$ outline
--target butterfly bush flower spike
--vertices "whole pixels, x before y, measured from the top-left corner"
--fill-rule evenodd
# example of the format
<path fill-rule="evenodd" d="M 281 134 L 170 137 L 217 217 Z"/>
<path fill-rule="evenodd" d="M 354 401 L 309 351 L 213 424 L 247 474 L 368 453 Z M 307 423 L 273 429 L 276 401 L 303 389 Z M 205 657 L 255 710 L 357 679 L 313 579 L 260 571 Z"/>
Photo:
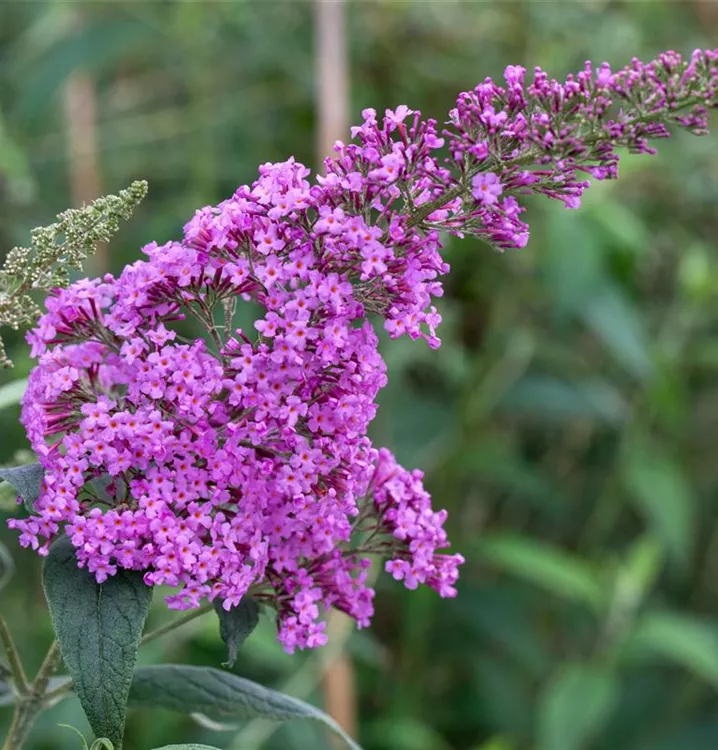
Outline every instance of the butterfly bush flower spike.
<path fill-rule="evenodd" d="M 367 108 L 349 143 L 338 143 L 324 175 L 314 177 L 297 161 L 261 165 L 257 179 L 218 205 L 201 208 L 186 225 L 181 240 L 145 246 L 144 257 L 118 275 L 82 281 L 50 293 L 44 314 L 28 337 L 36 362 L 23 404 L 23 422 L 47 475 L 34 517 L 10 520 L 22 543 L 46 555 L 50 541 L 64 532 L 72 539 L 78 561 L 102 582 L 122 568 L 143 571 L 146 583 L 173 587 L 168 606 L 183 610 L 218 597 L 229 610 L 248 593 L 276 610 L 280 642 L 288 652 L 326 643 L 325 612 L 335 607 L 367 627 L 375 610 L 367 573 L 374 557 L 385 558 L 385 570 L 410 589 L 427 585 L 444 597 L 454 596 L 462 555 L 449 553 L 445 511 L 434 508 L 420 471 L 402 468 L 388 449 L 375 447 L 367 435 L 387 376 L 374 325 L 379 322 L 393 339 L 405 335 L 438 348 L 440 277 L 450 270 L 441 253 L 445 234 L 478 236 L 499 250 L 524 247 L 530 231 L 522 219 L 524 197 L 537 193 L 576 208 L 591 180 L 616 178 L 620 148 L 651 154 L 650 140 L 667 137 L 671 125 L 704 134 L 708 109 L 715 106 L 718 54 L 698 51 L 686 62 L 672 51 L 647 64 L 635 60 L 622 71 L 590 66 L 559 83 L 537 68 L 530 83 L 523 67 L 509 66 L 502 85 L 487 80 L 460 96 L 444 127 L 403 105 L 380 116 Z M 231 312 L 238 301 L 259 310 L 252 328 L 234 328 Z"/>

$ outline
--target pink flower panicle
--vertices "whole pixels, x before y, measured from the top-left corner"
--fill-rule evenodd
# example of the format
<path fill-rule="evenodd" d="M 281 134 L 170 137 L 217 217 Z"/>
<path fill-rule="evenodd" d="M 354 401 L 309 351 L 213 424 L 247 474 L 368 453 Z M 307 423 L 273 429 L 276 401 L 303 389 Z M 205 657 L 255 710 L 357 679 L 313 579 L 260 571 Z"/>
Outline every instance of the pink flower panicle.
<path fill-rule="evenodd" d="M 594 69 L 588 61 L 583 70 L 561 82 L 549 78 L 541 68 L 534 68 L 533 81 L 527 84 L 525 68 L 509 65 L 504 72 L 505 85 L 501 86 L 487 79 L 472 91 L 460 94 L 444 133 L 451 156 L 451 184 L 459 190 L 467 183 L 473 186 L 473 201 L 466 201 L 444 221 L 434 224 L 451 231 L 478 235 L 498 249 L 523 247 L 528 240 L 528 226 L 518 218 L 523 209 L 514 196 L 536 194 L 563 201 L 567 208 L 577 208 L 591 177 L 600 180 L 618 177 L 619 147 L 634 153 L 655 153 L 648 141 L 669 136 L 669 126 L 677 126 L 699 135 L 707 133 L 709 108 L 715 107 L 718 87 L 718 50 L 696 50 L 688 63 L 676 52 L 667 51 L 648 64 L 634 58 L 629 66 L 613 74 L 607 62 Z"/>
<path fill-rule="evenodd" d="M 444 597 L 455 596 L 461 555 L 447 555 L 446 512 L 433 510 L 419 471 L 405 471 L 386 448 L 375 449 L 367 435 L 387 373 L 369 315 L 378 315 L 392 338 L 405 334 L 437 347 L 440 316 L 432 302 L 442 294 L 441 230 L 480 236 L 499 248 L 524 246 L 529 236 L 516 195 L 539 193 L 575 206 L 587 184 L 578 174 L 615 178 L 619 145 L 648 153 L 647 139 L 666 135 L 665 122 L 704 133 L 707 107 L 715 104 L 716 52 L 699 52 L 686 65 L 673 52 L 613 75 L 605 65 L 557 84 L 537 69 L 534 83 L 525 88 L 523 68 L 507 67 L 504 89 L 488 80 L 460 97 L 441 138 L 436 123 L 403 106 L 379 119 L 373 109 L 363 111 L 364 124 L 352 129 L 353 143 L 336 145 L 336 158 L 326 162 L 326 175 L 309 182 L 309 170 L 292 160 L 260 166 L 258 179 L 217 206 L 203 208 L 186 224 L 182 241 L 144 247 L 147 258 L 126 267 L 120 275 L 80 281 L 48 298 L 47 311 L 27 338 L 37 359 L 23 403 L 23 423 L 47 474 L 35 516 L 8 522 L 20 532 L 20 543 L 46 555 L 50 542 L 63 531 L 70 536 L 79 562 L 102 582 L 122 568 L 145 571 L 146 584 L 174 586 L 168 605 L 179 609 L 197 607 L 202 599 L 219 597 L 229 610 L 248 593 L 277 609 L 280 641 L 289 652 L 326 642 L 323 612 L 333 607 L 350 614 L 362 628 L 371 622 L 374 594 L 367 577 L 372 555 L 387 557 L 386 570 L 411 589 L 425 583 Z M 232 312 L 238 297 L 260 308 L 253 330 L 233 329 Z M 177 331 L 188 316 L 206 329 L 207 337 L 185 340 Z M 449 157 L 441 163 L 435 153 L 447 144 Z M 223 312 L 224 327 L 214 321 Z"/>

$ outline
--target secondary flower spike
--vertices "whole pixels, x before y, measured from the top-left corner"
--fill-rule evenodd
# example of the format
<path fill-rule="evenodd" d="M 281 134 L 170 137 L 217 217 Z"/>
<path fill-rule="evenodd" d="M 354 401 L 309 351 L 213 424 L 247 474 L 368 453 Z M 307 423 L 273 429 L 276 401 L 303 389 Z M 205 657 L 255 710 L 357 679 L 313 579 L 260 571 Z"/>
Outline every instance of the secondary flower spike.
<path fill-rule="evenodd" d="M 48 297 L 47 310 L 28 338 L 37 361 L 23 402 L 23 423 L 47 474 L 35 517 L 8 522 L 20 532 L 20 543 L 46 554 L 50 541 L 64 531 L 70 536 L 80 563 L 102 581 L 124 568 L 144 571 L 147 584 L 174 586 L 168 605 L 181 609 L 197 607 L 202 599 L 219 597 L 229 610 L 248 592 L 277 610 L 280 641 L 288 651 L 325 643 L 324 612 L 333 607 L 350 614 L 362 628 L 372 617 L 374 592 L 366 583 L 372 556 L 384 557 L 387 571 L 410 588 L 428 584 L 442 596 L 454 596 L 462 556 L 447 553 L 446 512 L 433 509 L 420 472 L 403 469 L 386 448 L 376 449 L 367 436 L 387 374 L 371 319 L 378 316 L 392 338 L 405 334 L 438 348 L 440 277 L 449 270 L 441 255 L 441 231 L 481 237 L 498 249 L 523 247 L 529 238 L 518 197 L 535 192 L 577 207 L 589 180 L 617 177 L 618 147 L 649 153 L 649 140 L 666 137 L 672 124 L 698 134 L 706 132 L 708 108 L 716 106 L 718 53 L 696 51 L 688 63 L 672 52 L 614 73 L 605 65 L 586 69 L 559 84 L 537 68 L 529 85 L 522 67 L 508 67 L 502 87 L 488 80 L 460 96 L 443 130 L 404 105 L 380 118 L 369 108 L 349 144 L 338 143 L 324 175 L 311 182 L 309 170 L 292 160 L 260 166 L 258 179 L 217 206 L 200 209 L 186 226 L 181 241 L 145 246 L 146 259 L 128 266 L 120 275 L 81 281 Z M 236 329 L 232 322 L 235 305 L 252 302 L 260 310 L 251 330 Z"/>

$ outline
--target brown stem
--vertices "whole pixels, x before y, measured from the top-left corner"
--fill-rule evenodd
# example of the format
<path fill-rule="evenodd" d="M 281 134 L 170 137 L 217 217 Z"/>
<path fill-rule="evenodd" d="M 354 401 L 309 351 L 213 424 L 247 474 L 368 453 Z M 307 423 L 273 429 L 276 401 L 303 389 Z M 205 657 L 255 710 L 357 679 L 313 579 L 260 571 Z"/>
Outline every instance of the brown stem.
<path fill-rule="evenodd" d="M 60 662 L 61 654 L 59 645 L 57 641 L 53 641 L 33 682 L 32 687 L 32 692 L 45 697 L 50 678 Z"/>
<path fill-rule="evenodd" d="M 47 687 L 60 659 L 60 652 L 58 644 L 55 640 L 50 647 L 32 684 L 28 686 L 27 692 L 20 695 L 19 700 L 16 705 L 10 729 L 2 750 L 20 750 L 25 742 L 39 715 L 45 707 L 47 699 Z"/>
<path fill-rule="evenodd" d="M 5 742 L 3 745 L 3 750 L 19 750 L 27 735 L 20 730 L 25 721 L 25 708 L 23 704 L 18 704 L 14 711 L 11 725 Z"/>
<path fill-rule="evenodd" d="M 6 622 L 0 614 L 0 640 L 3 645 L 7 655 L 12 676 L 14 687 L 21 696 L 29 695 L 30 687 L 22 663 L 19 653 Z"/>

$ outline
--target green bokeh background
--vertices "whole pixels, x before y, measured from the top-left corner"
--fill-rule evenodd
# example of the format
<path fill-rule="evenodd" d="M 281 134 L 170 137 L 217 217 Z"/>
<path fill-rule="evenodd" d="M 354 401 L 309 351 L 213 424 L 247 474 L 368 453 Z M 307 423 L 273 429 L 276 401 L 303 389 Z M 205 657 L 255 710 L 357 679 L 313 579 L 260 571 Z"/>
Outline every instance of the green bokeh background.
<path fill-rule="evenodd" d="M 442 348 L 437 354 L 418 341 L 384 342 L 390 377 L 374 429 L 375 440 L 392 448 L 406 465 L 421 467 L 438 506 L 448 508 L 451 538 L 467 559 L 457 600 L 443 601 L 429 591 L 408 592 L 390 580 L 380 581 L 374 625 L 348 642 L 358 682 L 361 743 L 369 750 L 715 750 L 718 746 L 718 339 L 718 213 L 718 141 L 682 135 L 661 145 L 659 156 L 625 158 L 620 182 L 596 184 L 578 212 L 534 198 L 527 209 L 533 235 L 526 249 L 499 255 L 475 240 L 449 242 Z M 315 164 L 316 94 L 312 6 L 305 2 L 6 2 L 0 3 L 0 248 L 26 243 L 29 230 L 70 205 L 66 140 L 60 90 L 74 69 L 88 70 L 97 82 L 101 176 L 105 192 L 114 192 L 138 177 L 150 181 L 150 196 L 110 249 L 111 271 L 137 258 L 142 244 L 175 238 L 196 207 L 218 201 L 255 176 L 258 163 L 294 156 Z M 356 1 L 347 3 L 352 120 L 365 108 L 407 104 L 441 120 L 457 95 L 487 75 L 500 76 L 506 64 L 540 65 L 558 78 L 590 59 L 622 66 L 635 55 L 647 60 L 668 47 L 689 55 L 694 48 L 717 46 L 718 6 L 710 2 L 544 2 Z M 326 750 L 332 745 L 314 725 L 291 724 L 272 733 L 262 721 L 218 732 L 174 714 L 139 710 L 130 715 L 127 750 L 145 750 L 173 742 L 200 741 L 235 750 Z M 18 571 L 0 601 L 31 669 L 51 639 L 36 559 L 3 528 L 0 539 L 12 552 Z M 319 653 L 287 657 L 274 642 L 273 624 L 266 619 L 241 653 L 236 672 L 321 704 Z M 215 623 L 209 616 L 141 652 L 143 662 L 166 660 L 218 666 L 224 657 Z M 62 703 L 42 718 L 29 744 L 31 750 L 78 748 L 78 738 L 57 723 L 68 723 L 90 732 L 75 700 Z M 8 462 L 25 443 L 16 406 L 0 410 L 0 460 Z M 8 337 L 16 368 L 3 382 L 26 375 L 31 362 L 21 336 Z M 157 596 L 152 623 L 169 618 Z M 11 712 L 0 709 L 0 736 Z M 79 12 L 84 24 L 73 28 L 71 17 Z"/>

